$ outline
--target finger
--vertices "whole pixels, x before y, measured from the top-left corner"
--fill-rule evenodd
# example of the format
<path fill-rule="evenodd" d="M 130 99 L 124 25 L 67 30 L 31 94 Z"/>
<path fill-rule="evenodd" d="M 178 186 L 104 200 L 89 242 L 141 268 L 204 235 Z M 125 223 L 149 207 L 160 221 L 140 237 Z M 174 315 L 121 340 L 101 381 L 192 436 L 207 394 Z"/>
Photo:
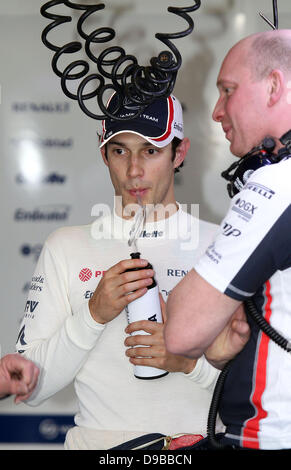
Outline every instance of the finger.
<path fill-rule="evenodd" d="M 143 333 L 141 330 L 140 334 L 135 334 L 127 337 L 124 342 L 125 346 L 129 347 L 133 347 L 141 345 L 148 346 L 154 346 L 164 348 L 164 342 L 163 335 L 157 334 L 158 335 L 146 334 L 141 334 Z"/>
<path fill-rule="evenodd" d="M 40 372 L 38 367 L 36 366 L 34 366 L 32 373 L 31 378 L 28 384 L 28 386 L 29 390 L 33 390 L 36 386 L 38 381 L 39 373 Z"/>
<path fill-rule="evenodd" d="M 154 344 L 155 344 L 154 339 L 152 335 L 140 334 L 136 334 L 138 335 L 133 335 L 126 338 L 124 342 L 125 346 L 130 348 L 138 346 L 138 345 L 151 346 Z"/>
<path fill-rule="evenodd" d="M 240 335 L 245 337 L 250 335 L 250 328 L 247 322 L 235 319 L 232 323 L 231 326 L 233 331 Z"/>
<path fill-rule="evenodd" d="M 107 273 L 115 275 L 116 274 L 120 274 L 126 271 L 127 270 L 137 268 L 144 268 L 149 264 L 147 260 L 143 259 L 126 259 L 119 262 L 108 270 Z"/>
<path fill-rule="evenodd" d="M 10 391 L 8 392 L 12 395 L 16 395 L 16 396 L 20 395 L 24 395 L 28 393 L 29 391 L 27 384 L 22 381 L 16 381 L 12 379 L 10 382 L 9 387 Z"/>
<path fill-rule="evenodd" d="M 140 365 L 144 366 L 153 367 L 161 369 L 166 369 L 166 366 L 164 361 L 163 358 L 154 357 L 150 358 L 143 358 L 145 357 L 139 358 L 134 357 L 129 359 L 130 363 L 134 365 Z"/>
<path fill-rule="evenodd" d="M 1 364 L 2 366 L 7 372 L 10 376 L 14 375 L 14 377 L 21 376 L 23 370 L 30 365 L 30 362 L 24 358 L 20 355 L 15 353 L 16 354 L 10 354 L 1 359 Z"/>
<path fill-rule="evenodd" d="M 35 364 L 29 361 L 27 361 L 23 366 L 21 376 L 22 380 L 27 384 L 29 388 L 34 384 L 37 378 L 39 370 Z"/>
<path fill-rule="evenodd" d="M 13 354 L 9 355 L 5 358 L 6 360 L 6 368 L 10 375 L 13 380 L 23 380 L 24 382 L 28 382 L 33 373 L 34 368 L 36 367 L 33 362 L 25 358 L 19 354 Z"/>
<path fill-rule="evenodd" d="M 128 294 L 123 296 L 121 299 L 122 303 L 122 308 L 124 308 L 131 302 L 143 296 L 148 290 L 146 287 L 144 288 L 142 288 Z"/>
<path fill-rule="evenodd" d="M 166 304 L 163 298 L 161 293 L 159 291 L 159 296 L 161 309 L 162 317 L 164 323 L 165 323 L 167 318 L 166 313 Z"/>
<path fill-rule="evenodd" d="M 28 385 L 26 385 L 26 391 L 24 387 L 23 389 L 14 394 L 16 395 L 14 400 L 15 404 L 19 404 L 19 403 L 24 401 L 28 399 L 32 394 L 35 389 L 37 383 L 38 373 L 36 378 Z"/>
<path fill-rule="evenodd" d="M 111 302 L 114 309 L 118 309 L 120 312 L 130 303 L 146 294 L 148 290 L 147 286 L 138 288 L 137 284 L 135 289 L 133 291 L 126 288 L 122 288 L 116 289 L 114 293 L 111 297 Z"/>
<path fill-rule="evenodd" d="M 119 284 L 131 283 L 135 281 L 144 279 L 148 278 L 152 279 L 154 275 L 154 270 L 150 269 L 140 269 L 142 270 L 124 272 L 118 275 L 118 280 Z"/>
<path fill-rule="evenodd" d="M 126 350 L 126 355 L 127 357 L 136 358 L 140 357 L 149 358 L 155 356 L 155 354 L 152 347 L 134 347 Z"/>
<path fill-rule="evenodd" d="M 153 284 L 152 283 L 152 278 L 149 277 L 149 278 L 137 280 L 137 281 L 125 283 L 120 285 L 117 289 L 115 289 L 116 294 L 118 297 L 132 293 L 139 289 L 146 288 Z"/>
<path fill-rule="evenodd" d="M 145 320 L 141 320 L 139 321 L 133 322 L 128 325 L 125 330 L 126 334 L 131 334 L 137 331 L 143 330 L 144 331 L 150 334 L 154 334 L 158 332 L 162 332 L 163 327 L 164 327 L 162 323 L 160 323 L 153 321 Z"/>
<path fill-rule="evenodd" d="M 17 396 L 22 396 L 30 395 L 31 393 L 34 389 L 36 385 L 37 381 L 37 376 L 32 376 L 29 380 L 22 378 L 15 378 L 17 379 L 12 378 L 10 381 L 10 393 Z"/>
<path fill-rule="evenodd" d="M 144 346 L 136 346 L 138 347 L 133 347 L 126 350 L 126 356 L 130 358 L 165 358 L 167 354 L 165 348 L 157 346 L 152 346 L 148 347 Z"/>
<path fill-rule="evenodd" d="M 15 404 L 18 404 L 25 401 L 31 396 L 32 392 L 31 390 L 30 392 L 29 392 L 25 394 L 16 394 L 14 401 Z"/>

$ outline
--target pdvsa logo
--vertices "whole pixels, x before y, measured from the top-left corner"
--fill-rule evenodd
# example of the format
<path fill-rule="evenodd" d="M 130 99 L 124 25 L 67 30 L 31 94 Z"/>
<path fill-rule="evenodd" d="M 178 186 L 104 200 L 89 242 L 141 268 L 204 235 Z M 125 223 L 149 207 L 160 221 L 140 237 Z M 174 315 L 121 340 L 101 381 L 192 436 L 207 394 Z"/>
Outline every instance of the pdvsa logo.
<path fill-rule="evenodd" d="M 106 271 L 97 270 L 93 271 L 91 269 L 87 268 L 82 268 L 79 274 L 79 278 L 82 282 L 86 282 L 90 280 L 92 277 L 97 278 L 100 276 L 102 277 L 105 273 Z"/>
<path fill-rule="evenodd" d="M 83 268 L 80 272 L 79 274 L 79 278 L 82 282 L 86 282 L 89 281 L 92 277 L 92 271 L 88 268 Z"/>

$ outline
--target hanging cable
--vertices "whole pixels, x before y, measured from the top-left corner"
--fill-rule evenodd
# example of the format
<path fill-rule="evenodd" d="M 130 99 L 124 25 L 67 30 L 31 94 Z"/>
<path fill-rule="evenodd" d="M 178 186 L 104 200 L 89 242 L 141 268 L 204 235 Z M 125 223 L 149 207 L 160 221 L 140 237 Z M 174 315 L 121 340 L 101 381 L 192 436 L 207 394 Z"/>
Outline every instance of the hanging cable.
<path fill-rule="evenodd" d="M 278 29 L 278 7 L 277 0 L 272 0 L 273 2 L 273 19 L 274 17 L 273 24 L 263 13 L 259 12 L 259 15 L 266 21 L 269 26 L 275 30 Z"/>
<path fill-rule="evenodd" d="M 42 16 L 53 21 L 43 30 L 42 39 L 44 45 L 55 53 L 51 63 L 54 73 L 61 78 L 61 87 L 66 96 L 73 100 L 77 100 L 83 112 L 93 119 L 103 119 L 107 117 L 117 120 L 126 120 L 135 118 L 150 104 L 158 97 L 167 97 L 172 93 L 182 61 L 181 54 L 172 41 L 189 35 L 194 30 L 194 22 L 189 13 L 196 11 L 201 5 L 201 0 L 194 0 L 194 5 L 190 7 L 169 7 L 168 11 L 180 17 L 186 21 L 188 26 L 185 30 L 175 33 L 158 33 L 154 36 L 170 49 L 163 51 L 156 57 L 152 57 L 148 66 L 140 66 L 135 56 L 126 54 L 125 50 L 119 46 L 111 46 L 107 48 L 97 56 L 92 51 L 92 45 L 105 43 L 111 41 L 116 35 L 114 29 L 107 27 L 99 27 L 87 35 L 84 26 L 87 19 L 106 7 L 103 3 L 92 5 L 84 5 L 75 3 L 68 0 L 53 0 L 44 4 L 40 10 Z M 76 60 L 70 63 L 64 70 L 60 70 L 59 63 L 62 56 L 82 51 L 83 45 L 81 41 L 73 41 L 62 46 L 57 46 L 48 40 L 48 35 L 55 28 L 60 27 L 65 23 L 72 22 L 72 16 L 54 14 L 48 11 L 58 5 L 63 5 L 69 8 L 83 12 L 77 23 L 77 32 L 84 43 L 84 47 L 87 57 L 97 68 L 96 73 L 89 74 L 90 67 L 87 60 Z M 105 93 L 109 90 L 115 91 L 118 95 L 117 106 L 110 114 L 106 107 Z M 131 103 L 135 113 L 129 117 L 119 117 L 118 113 L 125 99 L 127 103 Z M 97 114 L 89 110 L 85 101 L 96 98 L 102 114 Z M 81 80 L 76 93 L 71 92 L 68 88 L 68 81 Z M 98 81 L 98 85 L 94 90 L 86 93 L 87 86 L 92 82 Z M 117 57 L 111 58 L 114 53 Z M 76 72 L 77 68 L 82 70 Z"/>

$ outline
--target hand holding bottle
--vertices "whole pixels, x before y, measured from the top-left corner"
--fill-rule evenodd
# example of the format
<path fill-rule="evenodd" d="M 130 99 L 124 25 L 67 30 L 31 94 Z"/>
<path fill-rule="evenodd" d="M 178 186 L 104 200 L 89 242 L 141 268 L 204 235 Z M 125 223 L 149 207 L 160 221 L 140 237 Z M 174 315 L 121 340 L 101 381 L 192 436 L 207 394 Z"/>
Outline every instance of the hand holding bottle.
<path fill-rule="evenodd" d="M 107 270 L 97 287 L 93 295 L 89 301 L 89 307 L 91 315 L 96 322 L 104 324 L 112 320 L 119 315 L 122 310 L 132 301 L 144 295 L 147 291 L 147 287 L 152 284 L 152 278 L 154 274 L 153 270 L 146 268 L 148 265 L 148 261 L 141 259 L 127 259 L 121 261 Z"/>
<path fill-rule="evenodd" d="M 160 323 L 146 320 L 142 320 L 129 324 L 125 330 L 126 333 L 130 335 L 125 339 L 125 344 L 129 349 L 126 350 L 126 354 L 129 358 L 130 362 L 136 366 L 145 366 L 157 368 L 170 372 L 179 372 L 190 373 L 195 367 L 197 360 L 174 354 L 168 352 L 165 346 L 164 335 L 164 324 L 166 321 L 166 305 L 160 293 L 159 295 L 162 315 L 163 323 Z"/>

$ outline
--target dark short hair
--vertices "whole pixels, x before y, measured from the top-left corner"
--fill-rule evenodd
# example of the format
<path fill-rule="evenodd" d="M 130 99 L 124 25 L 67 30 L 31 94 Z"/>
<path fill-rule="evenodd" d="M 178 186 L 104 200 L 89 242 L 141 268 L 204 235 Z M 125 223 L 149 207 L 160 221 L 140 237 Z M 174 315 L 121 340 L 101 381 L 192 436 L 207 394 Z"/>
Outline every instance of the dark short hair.
<path fill-rule="evenodd" d="M 182 140 L 176 137 L 175 136 L 171 142 L 172 146 L 172 161 L 174 161 L 176 154 L 177 147 L 179 146 L 182 141 Z M 184 160 L 177 168 L 175 168 L 174 172 L 177 173 L 181 170 L 179 169 L 182 168 L 184 164 Z M 104 152 L 106 160 L 108 160 L 107 153 L 107 142 L 104 146 Z"/>

